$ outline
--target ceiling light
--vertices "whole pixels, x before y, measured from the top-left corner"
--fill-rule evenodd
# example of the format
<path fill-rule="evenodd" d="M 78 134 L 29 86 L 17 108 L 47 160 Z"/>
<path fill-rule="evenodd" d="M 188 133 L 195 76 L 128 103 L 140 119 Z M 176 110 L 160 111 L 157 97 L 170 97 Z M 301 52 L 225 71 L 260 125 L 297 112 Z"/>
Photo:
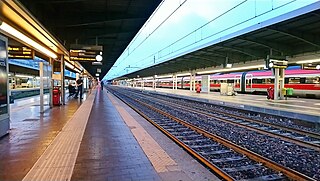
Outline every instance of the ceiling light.
<path fill-rule="evenodd" d="M 184 76 L 188 76 L 192 74 L 190 73 L 182 73 L 180 74 L 175 75 L 178 77 Z"/>
<path fill-rule="evenodd" d="M 231 68 L 232 66 L 232 64 L 226 64 L 226 68 Z"/>
<path fill-rule="evenodd" d="M 206 71 L 196 72 L 196 74 L 209 74 L 222 72 L 226 72 L 235 71 L 242 70 L 251 69 L 262 68 L 266 65 L 263 64 L 261 65 L 247 66 L 243 67 L 239 67 L 227 69 L 222 69 L 210 70 Z"/>
<path fill-rule="evenodd" d="M 310 59 L 312 60 L 307 60 L 299 61 L 295 62 L 298 64 L 302 64 L 309 63 L 320 62 L 320 59 Z"/>
<path fill-rule="evenodd" d="M 98 62 L 101 62 L 103 58 L 102 57 L 101 55 L 98 55 L 95 57 Z"/>
<path fill-rule="evenodd" d="M 320 65 L 317 65 L 316 68 L 318 70 L 320 70 Z"/>
<path fill-rule="evenodd" d="M 102 52 L 100 52 L 100 55 L 102 55 Z"/>
<path fill-rule="evenodd" d="M 96 75 L 98 78 L 99 74 L 98 73 L 94 75 Z"/>
<path fill-rule="evenodd" d="M 41 45 L 28 37 L 17 30 L 6 23 L 5 22 L 2 22 L 1 26 L 0 24 L 0 30 L 1 30 L 23 42 L 33 48 L 50 57 L 56 59 L 57 57 L 57 55 L 51 51 Z"/>
<path fill-rule="evenodd" d="M 65 65 L 71 69 L 75 68 L 73 67 L 75 66 L 70 63 L 66 61 L 65 60 Z"/>
<path fill-rule="evenodd" d="M 271 62 L 269 64 L 270 69 L 271 68 L 275 65 Z"/>

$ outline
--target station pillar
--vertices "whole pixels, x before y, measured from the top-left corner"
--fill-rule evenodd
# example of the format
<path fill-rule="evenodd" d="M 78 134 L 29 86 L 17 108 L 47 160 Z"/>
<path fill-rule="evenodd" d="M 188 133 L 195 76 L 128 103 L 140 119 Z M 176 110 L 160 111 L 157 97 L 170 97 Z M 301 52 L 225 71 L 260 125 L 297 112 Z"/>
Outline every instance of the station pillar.
<path fill-rule="evenodd" d="M 40 113 L 44 113 L 44 75 L 43 77 L 44 73 L 44 69 L 43 62 L 39 62 L 39 72 L 40 76 L 39 74 L 40 78 Z"/>
<path fill-rule="evenodd" d="M 274 87 L 274 100 L 282 100 L 284 99 L 284 95 L 282 91 L 280 91 L 284 88 L 285 80 L 285 68 L 274 68 L 274 74 L 275 78 Z"/>
<path fill-rule="evenodd" d="M 153 89 L 156 89 L 156 76 L 154 76 L 153 79 Z"/>
<path fill-rule="evenodd" d="M 10 127 L 10 115 L 9 96 L 9 79 L 8 74 L 9 74 L 8 53 L 8 39 L 0 34 L 0 137 L 1 137 L 9 133 Z"/>
<path fill-rule="evenodd" d="M 190 86 L 190 91 L 195 91 L 195 86 L 196 88 L 195 83 L 195 75 L 196 77 L 195 72 L 191 72 L 190 77 L 190 84 L 189 82 Z"/>
<path fill-rule="evenodd" d="M 177 78 L 176 74 L 173 74 L 173 79 L 172 77 L 173 83 L 173 85 L 172 89 L 175 90 L 177 89 Z"/>
<path fill-rule="evenodd" d="M 60 65 L 61 69 L 60 71 L 61 73 L 61 100 L 63 105 L 65 105 L 65 62 L 64 57 L 65 56 L 61 55 L 61 67 Z"/>

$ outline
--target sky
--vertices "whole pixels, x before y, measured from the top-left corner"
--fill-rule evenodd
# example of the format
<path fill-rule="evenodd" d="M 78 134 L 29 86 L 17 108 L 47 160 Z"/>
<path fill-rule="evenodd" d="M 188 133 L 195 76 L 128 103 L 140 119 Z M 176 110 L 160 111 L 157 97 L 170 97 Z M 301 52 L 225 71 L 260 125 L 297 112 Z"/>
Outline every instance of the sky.
<path fill-rule="evenodd" d="M 238 36 L 237 32 L 245 29 L 251 26 L 268 20 L 281 15 L 311 4 L 319 0 L 164 0 L 150 17 L 109 71 L 103 79 L 110 80 L 169 60 L 200 48 L 214 44 L 234 36 Z"/>

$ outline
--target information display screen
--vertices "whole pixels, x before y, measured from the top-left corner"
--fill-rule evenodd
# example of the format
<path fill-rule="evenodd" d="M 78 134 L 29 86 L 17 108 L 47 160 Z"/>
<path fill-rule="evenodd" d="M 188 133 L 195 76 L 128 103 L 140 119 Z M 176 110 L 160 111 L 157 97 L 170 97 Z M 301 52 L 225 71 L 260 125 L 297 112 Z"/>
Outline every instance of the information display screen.
<path fill-rule="evenodd" d="M 7 67 L 7 63 L 6 42 L 2 40 L 0 40 L 0 115 L 8 113 L 8 102 L 7 98 L 8 84 L 7 85 L 8 80 Z"/>

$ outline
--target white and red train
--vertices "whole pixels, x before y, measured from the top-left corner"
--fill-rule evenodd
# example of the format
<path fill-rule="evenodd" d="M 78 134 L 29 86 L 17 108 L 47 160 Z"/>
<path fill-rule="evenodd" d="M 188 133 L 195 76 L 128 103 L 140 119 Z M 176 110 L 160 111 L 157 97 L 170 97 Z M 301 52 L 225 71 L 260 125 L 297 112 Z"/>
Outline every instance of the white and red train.
<path fill-rule="evenodd" d="M 259 71 L 253 71 L 232 73 L 222 74 L 216 74 L 210 75 L 210 91 L 220 91 L 220 83 L 233 83 L 235 90 L 240 93 L 266 93 L 267 88 L 274 87 L 274 77 L 271 70 L 263 70 Z M 298 66 L 292 66 L 285 70 L 285 88 L 294 88 L 293 96 L 305 97 L 316 98 L 320 98 L 320 70 L 303 70 Z M 172 78 L 165 78 L 163 79 L 156 79 L 156 86 L 160 88 L 173 88 L 173 82 Z M 178 89 L 189 89 L 190 83 L 190 77 L 189 76 L 185 77 L 178 77 Z M 144 80 L 144 87 L 152 87 L 152 80 Z M 196 76 L 196 84 L 201 84 L 201 76 Z"/>

